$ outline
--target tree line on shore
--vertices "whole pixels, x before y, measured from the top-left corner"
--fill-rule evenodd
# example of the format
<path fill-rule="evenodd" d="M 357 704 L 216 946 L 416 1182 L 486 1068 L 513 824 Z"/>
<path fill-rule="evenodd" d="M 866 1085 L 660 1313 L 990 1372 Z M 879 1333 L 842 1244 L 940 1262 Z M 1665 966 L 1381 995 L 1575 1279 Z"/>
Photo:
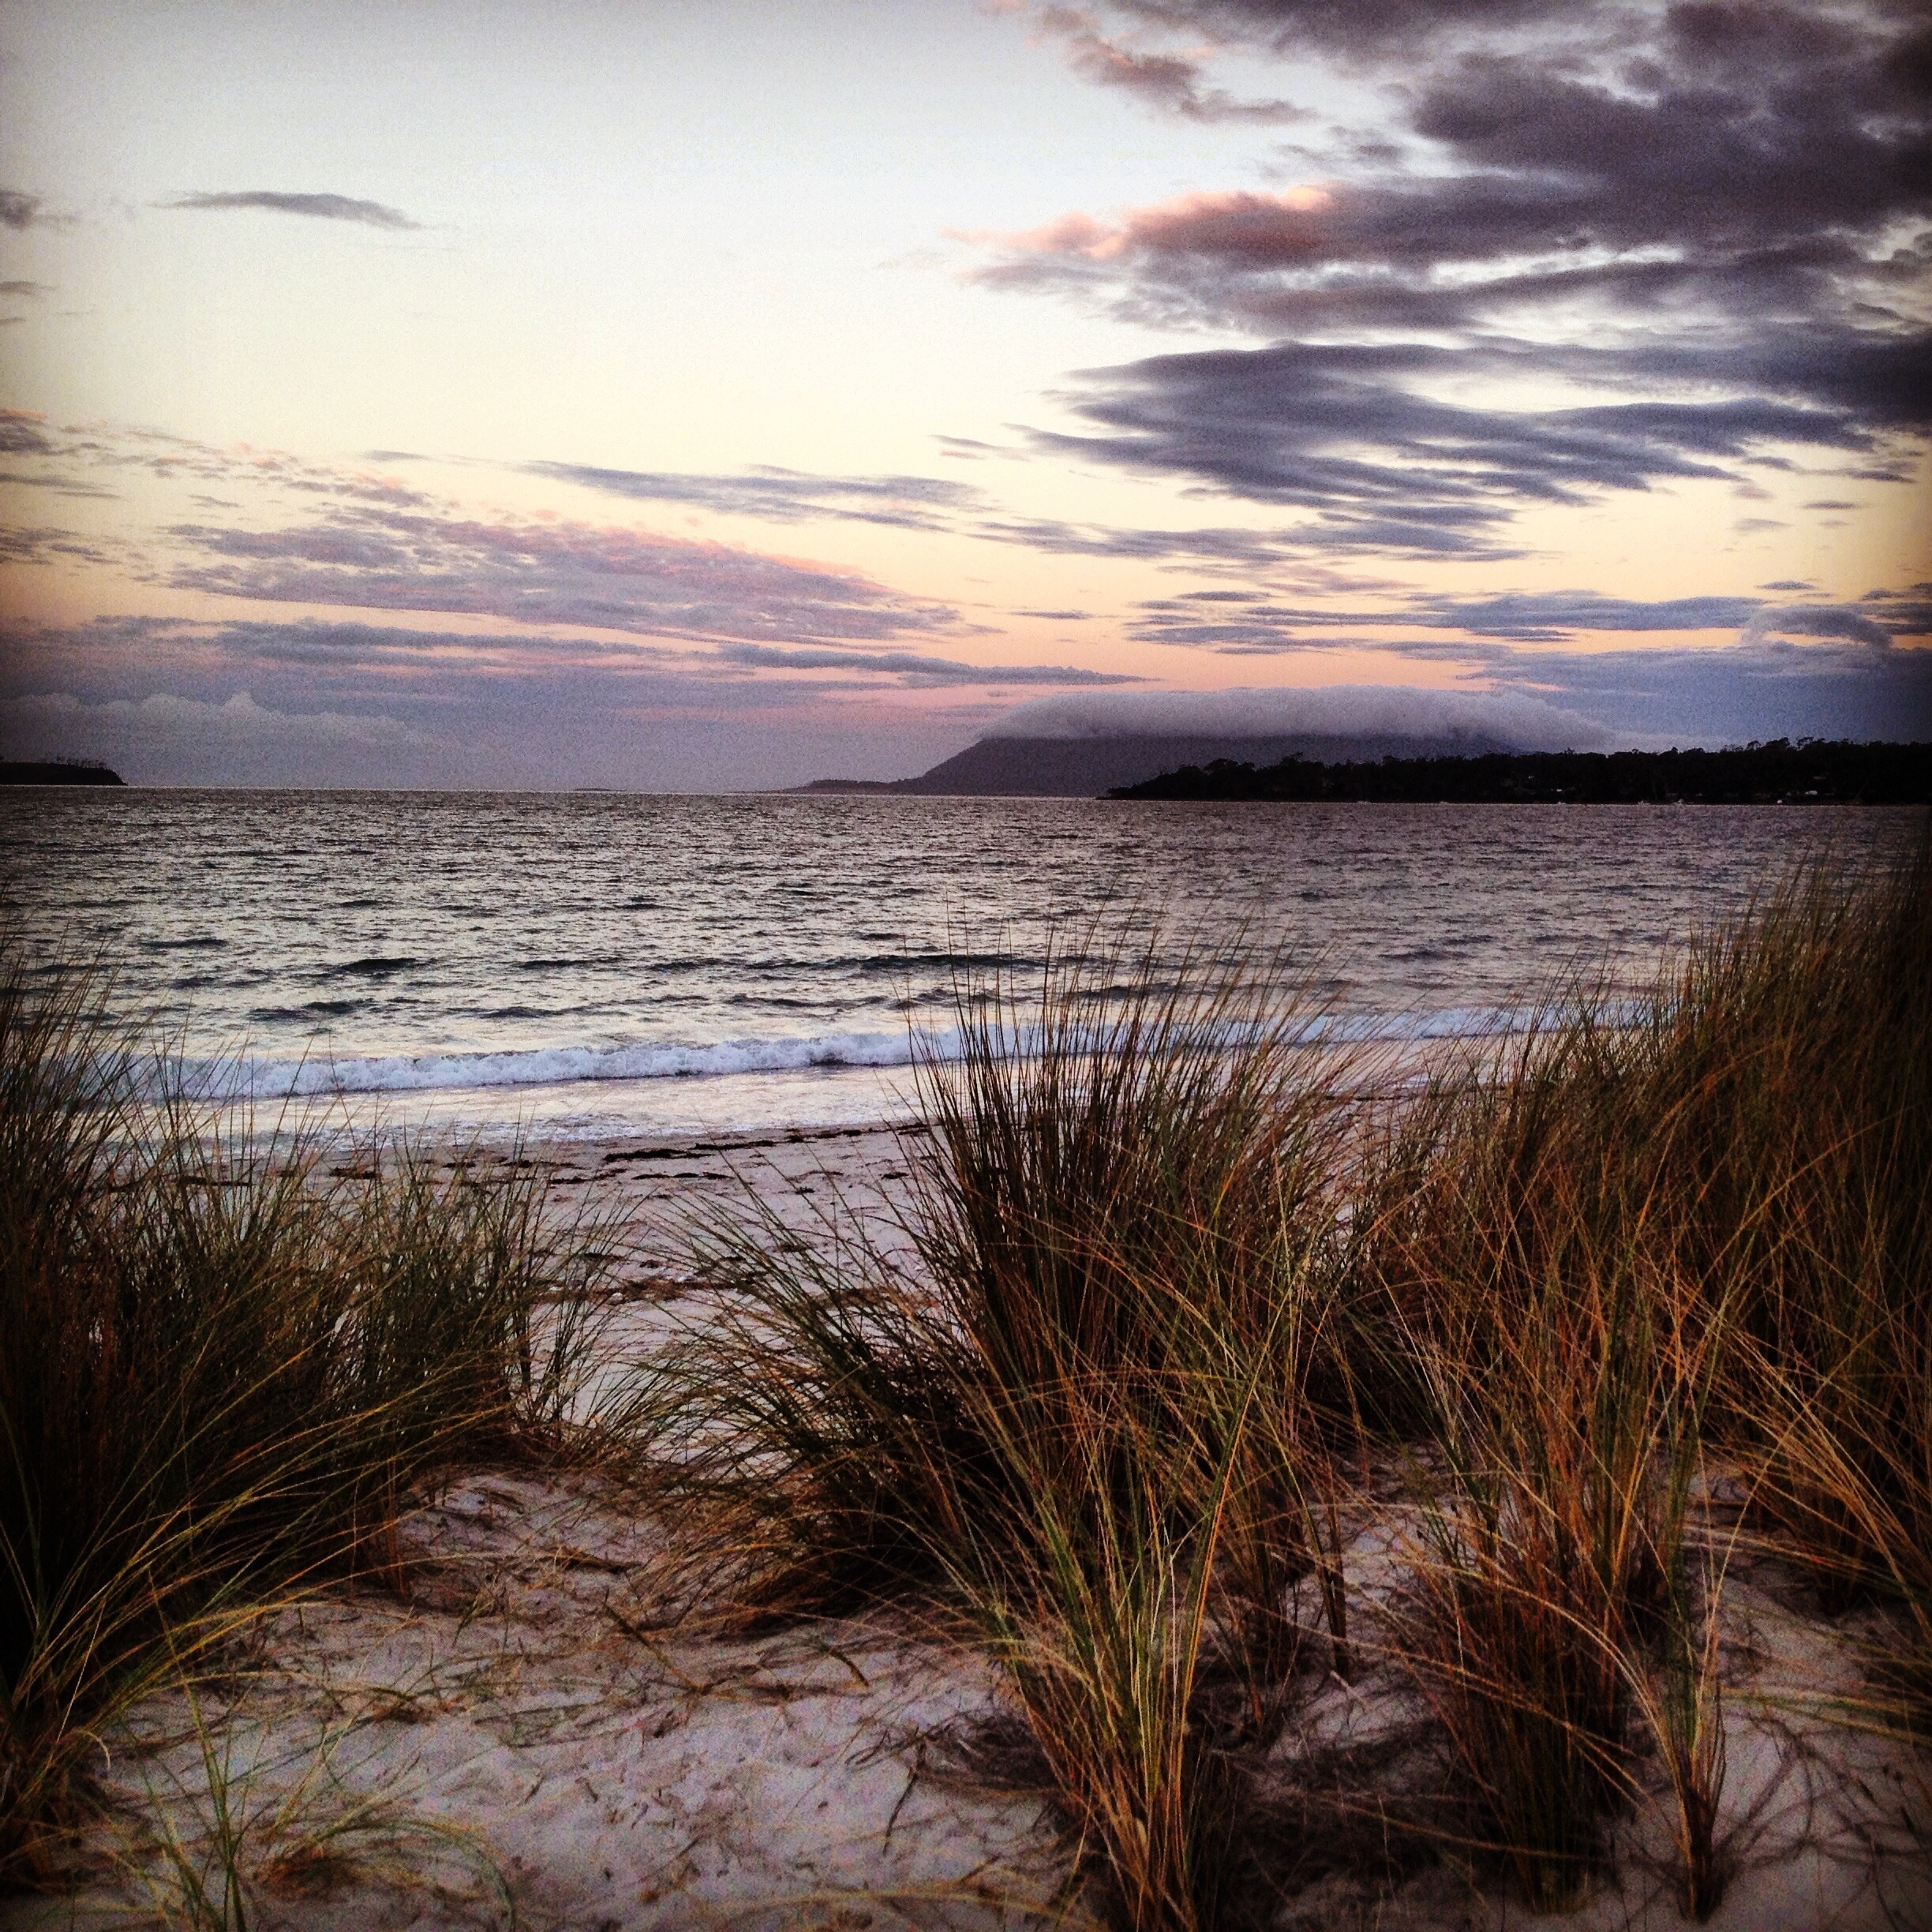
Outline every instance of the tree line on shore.
<path fill-rule="evenodd" d="M 1780 739 L 1717 750 L 1673 748 L 1664 751 L 1486 753 L 1323 764 L 1295 754 L 1267 767 L 1226 758 L 1185 768 L 1106 794 L 1123 799 L 1320 802 L 1661 803 L 1717 803 L 1845 802 L 1895 804 L 1932 803 L 1932 744 Z"/>

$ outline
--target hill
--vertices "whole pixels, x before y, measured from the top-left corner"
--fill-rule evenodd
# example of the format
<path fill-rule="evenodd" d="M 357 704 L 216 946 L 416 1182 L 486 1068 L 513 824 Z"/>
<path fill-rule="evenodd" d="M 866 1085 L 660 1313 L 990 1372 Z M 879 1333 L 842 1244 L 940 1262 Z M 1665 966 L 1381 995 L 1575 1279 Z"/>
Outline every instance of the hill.
<path fill-rule="evenodd" d="M 796 789 L 811 793 L 869 793 L 922 796 L 1096 796 L 1189 766 L 1200 767 L 1245 759 L 1242 769 L 1283 759 L 1364 760 L 1399 754 L 1410 758 L 1491 748 L 1465 736 L 1429 739 L 1393 736 L 1273 735 L 1149 735 L 1124 734 L 1072 736 L 989 736 L 915 777 L 886 782 L 826 779 Z"/>

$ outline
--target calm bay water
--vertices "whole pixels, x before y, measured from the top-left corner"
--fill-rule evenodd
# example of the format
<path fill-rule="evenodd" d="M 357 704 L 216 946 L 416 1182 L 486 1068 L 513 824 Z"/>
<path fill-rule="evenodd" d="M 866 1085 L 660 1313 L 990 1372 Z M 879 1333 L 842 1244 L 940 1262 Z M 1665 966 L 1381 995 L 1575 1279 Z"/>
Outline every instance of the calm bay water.
<path fill-rule="evenodd" d="M 352 1110 L 500 1128 L 522 1118 L 555 1132 L 752 1125 L 874 1117 L 903 1085 L 909 1024 L 943 1028 L 949 986 L 963 967 L 1035 967 L 1053 929 L 1162 923 L 1177 944 L 1227 937 L 1245 922 L 1357 1030 L 1392 1036 L 1460 1033 L 1501 1024 L 1564 969 L 1595 959 L 1634 983 L 1697 924 L 1723 917 L 1822 844 L 1846 866 L 1909 841 L 1921 814 L 1784 808 L 1125 804 L 1100 801 L 30 789 L 0 794 L 0 885 L 6 916 L 36 967 L 100 955 L 113 964 L 118 1005 L 170 1032 L 210 1088 L 342 1095 Z"/>

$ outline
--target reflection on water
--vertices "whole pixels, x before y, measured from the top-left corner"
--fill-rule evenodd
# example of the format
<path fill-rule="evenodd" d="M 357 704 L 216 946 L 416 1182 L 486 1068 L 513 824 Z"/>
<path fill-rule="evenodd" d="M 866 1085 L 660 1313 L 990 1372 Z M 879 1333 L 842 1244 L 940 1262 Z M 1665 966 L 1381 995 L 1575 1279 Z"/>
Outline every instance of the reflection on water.
<path fill-rule="evenodd" d="M 1581 961 L 1604 960 L 1625 982 L 1646 974 L 1662 949 L 1737 907 L 1825 839 L 1845 865 L 1908 840 L 1920 814 L 1794 808 L 1184 805 L 1054 800 L 47 790 L 0 794 L 0 871 L 9 916 L 34 958 L 110 957 L 121 1006 L 176 1030 L 191 1057 L 245 1049 L 260 1091 L 340 1082 L 441 1117 L 573 1121 L 595 1113 L 706 1127 L 775 1118 L 863 1118 L 901 1088 L 908 1022 L 936 1019 L 961 971 L 1036 968 L 1048 932 L 1104 923 L 1210 946 L 1241 930 L 1286 950 L 1284 971 L 1347 1014 L 1436 1016 L 1439 1026 L 1515 1005 Z"/>

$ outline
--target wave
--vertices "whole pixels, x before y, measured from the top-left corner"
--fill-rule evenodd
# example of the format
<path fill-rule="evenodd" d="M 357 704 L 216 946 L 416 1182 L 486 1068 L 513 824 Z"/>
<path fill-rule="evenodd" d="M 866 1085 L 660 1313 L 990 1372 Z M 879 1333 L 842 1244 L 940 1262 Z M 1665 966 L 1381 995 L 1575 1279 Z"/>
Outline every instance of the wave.
<path fill-rule="evenodd" d="M 294 1061 L 240 1056 L 178 1061 L 175 1069 L 190 1095 L 206 1099 L 268 1099 L 693 1078 L 841 1068 L 891 1069 L 958 1058 L 964 1043 L 959 1030 L 900 1029 L 886 1032 L 840 1032 L 803 1036 L 754 1036 L 703 1043 L 652 1042 L 612 1046 L 569 1045 L 501 1051 L 340 1058 L 320 1054 Z M 1310 1017 L 1291 1029 L 1294 1043 L 1348 1045 L 1495 1037 L 1522 1032 L 1547 1016 L 1547 1009 L 1457 1008 L 1417 1013 L 1336 1014 Z M 1032 1039 L 1020 1035 L 1012 1043 L 1019 1052 L 1031 1050 Z M 1619 1013 L 1599 1009 L 1599 1018 L 1617 1024 Z"/>

